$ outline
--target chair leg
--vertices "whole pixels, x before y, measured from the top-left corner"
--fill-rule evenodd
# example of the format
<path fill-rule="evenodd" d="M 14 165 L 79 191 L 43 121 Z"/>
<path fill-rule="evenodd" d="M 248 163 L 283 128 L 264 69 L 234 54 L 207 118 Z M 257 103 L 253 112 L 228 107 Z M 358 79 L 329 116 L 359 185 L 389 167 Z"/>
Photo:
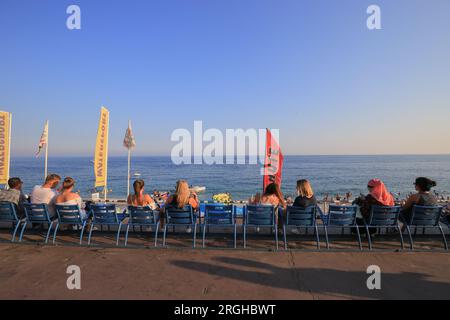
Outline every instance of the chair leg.
<path fill-rule="evenodd" d="M 125 237 L 125 241 L 124 246 L 127 246 L 129 232 L 130 226 L 128 223 L 127 226 Z"/>
<path fill-rule="evenodd" d="M 355 226 L 357 232 L 357 236 L 360 250 L 361 251 L 363 250 L 361 238 L 359 228 L 359 226 Z"/>
<path fill-rule="evenodd" d="M 60 224 L 58 222 L 57 224 L 54 231 L 53 238 L 53 244 L 55 244 L 57 232 L 59 228 Z"/>
<path fill-rule="evenodd" d="M 116 238 L 116 246 L 119 246 L 120 236 L 120 232 L 123 224 L 122 223 L 121 221 L 119 224 L 117 233 Z"/>
<path fill-rule="evenodd" d="M 400 237 L 401 245 L 401 249 L 404 250 L 404 242 L 403 235 L 401 229 L 399 225 L 398 224 L 396 228 L 399 233 Z"/>
<path fill-rule="evenodd" d="M 329 241 L 328 234 L 327 226 L 325 225 L 323 225 L 325 235 L 326 241 L 327 250 L 330 250 L 330 245 Z"/>
<path fill-rule="evenodd" d="M 244 225 L 243 230 L 243 240 L 244 250 L 246 247 L 246 225 Z"/>
<path fill-rule="evenodd" d="M 234 247 L 236 250 L 237 246 L 237 226 L 238 225 L 234 224 Z"/>
<path fill-rule="evenodd" d="M 320 238 L 317 225 L 314 226 L 316 237 L 317 245 L 317 249 L 320 250 Z"/>
<path fill-rule="evenodd" d="M 88 221 L 85 221 L 82 226 L 81 232 L 80 235 L 80 239 L 79 244 L 82 245 L 82 241 L 84 233 L 85 228 L 86 226 L 86 222 Z"/>
<path fill-rule="evenodd" d="M 193 248 L 196 248 L 196 240 L 197 228 L 197 224 L 195 221 L 194 225 L 194 229 L 193 240 Z"/>
<path fill-rule="evenodd" d="M 205 248 L 205 244 L 206 230 L 206 226 L 204 225 L 200 228 L 204 229 L 202 231 L 202 248 Z"/>
<path fill-rule="evenodd" d="M 155 241 L 154 246 L 157 247 L 157 243 L 159 228 L 160 222 L 158 221 L 156 225 L 155 235 L 154 238 L 155 236 Z"/>
<path fill-rule="evenodd" d="M 366 231 L 366 235 L 368 242 L 369 249 L 371 252 L 372 248 L 372 243 L 371 236 L 369 230 L 369 228 L 366 224 L 365 226 Z"/>
<path fill-rule="evenodd" d="M 279 226 L 275 225 L 275 234 L 276 250 L 280 249 L 279 248 L 278 239 L 278 227 Z"/>
<path fill-rule="evenodd" d="M 283 232 L 284 244 L 285 250 L 288 250 L 287 238 L 286 231 L 286 225 L 283 225 Z"/>
<path fill-rule="evenodd" d="M 408 233 L 410 244 L 410 250 L 413 251 L 414 249 L 413 241 L 410 228 L 407 224 L 406 227 Z"/>
<path fill-rule="evenodd" d="M 443 238 L 444 246 L 445 250 L 448 251 L 448 244 L 446 239 L 445 234 L 441 226 L 442 225 L 438 225 L 440 231 Z"/>
<path fill-rule="evenodd" d="M 14 231 L 12 237 L 11 242 L 15 242 L 16 234 L 21 223 L 20 224 L 20 220 L 19 223 L 18 221 L 14 228 Z"/>
<path fill-rule="evenodd" d="M 90 226 L 90 228 L 88 236 L 88 247 L 91 243 L 91 238 L 94 228 L 95 223 L 93 221 Z"/>
<path fill-rule="evenodd" d="M 22 242 L 23 235 L 26 227 L 27 226 L 27 222 L 25 221 L 22 226 L 22 227 L 19 237 L 19 242 Z"/>
<path fill-rule="evenodd" d="M 167 229 L 168 227 L 166 223 L 164 227 L 163 238 L 163 247 L 166 247 L 166 237 Z"/>
<path fill-rule="evenodd" d="M 52 223 L 50 223 L 48 227 L 48 229 L 45 240 L 45 244 L 48 244 L 49 237 L 52 229 Z"/>

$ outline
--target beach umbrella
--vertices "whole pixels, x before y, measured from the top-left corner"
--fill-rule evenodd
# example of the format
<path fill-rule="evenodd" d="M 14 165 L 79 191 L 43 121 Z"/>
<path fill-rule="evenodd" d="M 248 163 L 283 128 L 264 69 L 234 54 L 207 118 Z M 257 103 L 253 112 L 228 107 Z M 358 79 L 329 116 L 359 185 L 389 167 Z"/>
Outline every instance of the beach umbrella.
<path fill-rule="evenodd" d="M 43 148 L 45 147 L 45 156 L 44 175 L 44 180 L 47 176 L 48 172 L 48 154 L 49 126 L 49 121 L 47 120 L 44 126 L 44 128 L 39 142 L 37 154 L 36 152 L 36 158 L 38 158 Z"/>
<path fill-rule="evenodd" d="M 131 172 L 130 174 L 131 162 L 131 151 L 136 145 L 135 138 L 133 134 L 131 124 L 131 120 L 129 120 L 128 127 L 126 130 L 125 137 L 123 143 L 124 147 L 127 148 L 128 152 L 128 168 L 127 189 L 127 196 L 129 196 L 130 192 L 130 178 Z"/>

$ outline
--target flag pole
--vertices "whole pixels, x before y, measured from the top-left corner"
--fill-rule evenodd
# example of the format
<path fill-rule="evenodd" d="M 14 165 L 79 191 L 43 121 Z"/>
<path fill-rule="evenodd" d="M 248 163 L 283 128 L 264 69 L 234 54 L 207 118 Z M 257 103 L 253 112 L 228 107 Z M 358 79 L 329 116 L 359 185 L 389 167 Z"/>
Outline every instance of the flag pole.
<path fill-rule="evenodd" d="M 131 177 L 130 172 L 131 164 L 130 166 L 131 162 L 131 149 L 128 149 L 128 172 L 127 189 L 127 198 L 130 194 L 130 179 Z"/>
<path fill-rule="evenodd" d="M 48 151 L 49 133 L 49 127 L 48 125 L 49 123 L 47 119 L 47 138 L 46 145 L 45 160 L 44 177 L 45 180 L 48 174 Z"/>

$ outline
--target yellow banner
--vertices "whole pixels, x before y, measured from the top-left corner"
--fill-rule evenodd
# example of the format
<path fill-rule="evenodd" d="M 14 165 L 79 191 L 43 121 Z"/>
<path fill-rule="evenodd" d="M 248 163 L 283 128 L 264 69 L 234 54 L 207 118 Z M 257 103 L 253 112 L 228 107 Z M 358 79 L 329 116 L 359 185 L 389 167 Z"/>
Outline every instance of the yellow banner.
<path fill-rule="evenodd" d="M 106 108 L 102 107 L 101 112 L 97 135 L 94 163 L 94 168 L 96 180 L 95 183 L 95 187 L 106 187 L 107 183 L 107 173 L 108 151 L 108 146 L 109 124 L 109 112 Z"/>
<path fill-rule="evenodd" d="M 0 111 L 0 185 L 7 185 L 9 177 L 10 161 L 10 150 L 11 118 L 11 114 L 8 112 Z"/>

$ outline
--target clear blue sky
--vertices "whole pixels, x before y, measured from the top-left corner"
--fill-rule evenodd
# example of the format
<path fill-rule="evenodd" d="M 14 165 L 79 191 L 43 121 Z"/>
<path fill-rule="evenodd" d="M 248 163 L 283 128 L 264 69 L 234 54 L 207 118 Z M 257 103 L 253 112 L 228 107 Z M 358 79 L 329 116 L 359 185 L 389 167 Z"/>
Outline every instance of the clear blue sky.
<path fill-rule="evenodd" d="M 144 155 L 169 154 L 171 149 L 170 134 L 176 128 L 192 128 L 194 120 L 203 120 L 206 128 L 280 128 L 281 144 L 285 154 L 449 153 L 450 147 L 450 0 L 338 0 L 173 0 L 129 1 L 0 0 L 0 109 L 14 113 L 13 136 L 13 155 L 31 155 L 35 152 L 45 119 L 50 119 L 51 154 L 92 155 L 100 106 L 105 104 L 111 111 L 110 151 L 116 155 L 126 153 L 121 145 L 128 119 L 132 120 L 138 146 L 135 153 Z M 382 30 L 370 31 L 366 28 L 366 7 L 377 3 L 382 9 Z M 71 4 L 80 5 L 82 14 L 82 30 L 71 31 L 66 28 L 66 7 Z"/>

